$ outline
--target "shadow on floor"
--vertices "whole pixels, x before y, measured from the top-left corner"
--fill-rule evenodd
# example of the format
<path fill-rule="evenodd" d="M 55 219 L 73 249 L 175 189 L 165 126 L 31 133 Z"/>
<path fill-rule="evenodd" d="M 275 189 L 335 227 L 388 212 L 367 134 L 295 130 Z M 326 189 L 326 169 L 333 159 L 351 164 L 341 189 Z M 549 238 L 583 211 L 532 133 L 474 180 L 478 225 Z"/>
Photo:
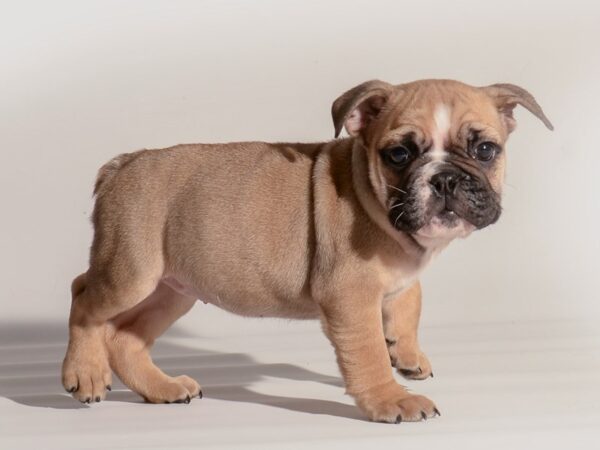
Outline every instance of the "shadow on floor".
<path fill-rule="evenodd" d="M 186 334 L 176 329 L 171 329 L 164 340 L 158 342 L 153 350 L 154 361 L 167 373 L 173 375 L 186 374 L 198 380 L 202 384 L 205 397 L 227 401 L 253 403 L 305 413 L 322 414 L 364 420 L 357 408 L 351 405 L 332 401 L 270 395 L 256 392 L 251 389 L 252 385 L 267 376 L 292 380 L 317 382 L 342 387 L 343 383 L 340 378 L 314 372 L 292 364 L 264 364 L 243 353 L 224 353 L 178 345 L 168 342 L 168 338 Z M 89 405 L 80 404 L 63 391 L 60 382 L 60 368 L 67 341 L 67 324 L 51 323 L 0 323 L 0 396 L 30 407 L 69 409 L 89 408 Z M 114 392 L 109 393 L 107 401 L 143 403 L 140 397 L 127 389 L 115 379 L 113 385 Z"/>

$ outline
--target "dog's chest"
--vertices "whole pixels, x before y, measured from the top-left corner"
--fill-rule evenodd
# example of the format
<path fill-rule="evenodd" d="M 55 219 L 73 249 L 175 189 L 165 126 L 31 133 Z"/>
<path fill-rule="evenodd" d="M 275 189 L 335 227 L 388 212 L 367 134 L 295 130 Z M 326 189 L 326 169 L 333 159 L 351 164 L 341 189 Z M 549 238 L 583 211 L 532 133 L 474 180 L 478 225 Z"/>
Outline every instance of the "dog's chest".
<path fill-rule="evenodd" d="M 427 251 L 417 260 L 403 261 L 399 263 L 382 268 L 382 278 L 384 286 L 384 299 L 393 299 L 409 288 L 414 284 L 433 258 L 437 253 L 437 251 Z"/>
<path fill-rule="evenodd" d="M 384 300 L 392 299 L 403 293 L 407 289 L 417 280 L 417 274 L 412 276 L 406 276 L 400 277 L 395 280 L 389 285 L 387 287 L 383 296 Z"/>

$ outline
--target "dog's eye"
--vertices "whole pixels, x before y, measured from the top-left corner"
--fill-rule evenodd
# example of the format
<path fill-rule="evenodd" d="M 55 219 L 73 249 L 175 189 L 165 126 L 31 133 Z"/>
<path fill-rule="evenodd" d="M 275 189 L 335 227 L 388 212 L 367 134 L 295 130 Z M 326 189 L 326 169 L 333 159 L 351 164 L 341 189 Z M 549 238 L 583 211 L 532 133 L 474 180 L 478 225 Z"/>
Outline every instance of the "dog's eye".
<path fill-rule="evenodd" d="M 396 147 L 391 148 L 386 151 L 386 156 L 390 163 L 398 166 L 406 164 L 410 159 L 412 155 L 411 151 L 405 146 L 401 145 Z"/>
<path fill-rule="evenodd" d="M 498 149 L 497 145 L 491 142 L 483 142 L 477 146 L 474 152 L 474 155 L 478 160 L 487 162 L 492 160 L 496 155 Z"/>

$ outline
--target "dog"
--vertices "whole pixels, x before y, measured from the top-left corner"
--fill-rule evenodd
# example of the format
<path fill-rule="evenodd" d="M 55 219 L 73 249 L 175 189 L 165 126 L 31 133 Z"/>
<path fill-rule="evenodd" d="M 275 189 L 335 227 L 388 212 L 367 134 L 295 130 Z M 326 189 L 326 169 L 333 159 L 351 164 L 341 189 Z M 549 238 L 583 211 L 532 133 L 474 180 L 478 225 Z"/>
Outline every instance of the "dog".
<path fill-rule="evenodd" d="M 515 129 L 514 108 L 521 104 L 552 130 L 552 125 L 530 92 L 509 83 L 476 88 L 453 80 L 424 80 L 396 85 L 374 79 L 354 87 L 336 99 L 331 107 L 336 139 L 344 128 L 350 137 L 315 144 L 254 142 L 182 145 L 156 150 L 144 150 L 115 157 L 100 169 L 95 186 L 94 233 L 88 270 L 73 280 L 68 346 L 62 369 L 62 384 L 79 402 L 100 402 L 110 388 L 112 370 L 131 389 L 151 403 L 187 403 L 203 394 L 200 385 L 189 376 L 168 377 L 152 361 L 149 351 L 155 340 L 200 299 L 242 316 L 320 319 L 324 332 L 333 345 L 346 390 L 369 420 L 393 423 L 424 420 L 440 414 L 435 404 L 426 397 L 410 393 L 394 379 L 392 367 L 406 378 L 422 380 L 433 375 L 430 362 L 418 345 L 417 334 L 421 304 L 420 275 L 431 259 L 456 238 L 462 238 L 497 221 L 500 216 L 507 136 Z"/>

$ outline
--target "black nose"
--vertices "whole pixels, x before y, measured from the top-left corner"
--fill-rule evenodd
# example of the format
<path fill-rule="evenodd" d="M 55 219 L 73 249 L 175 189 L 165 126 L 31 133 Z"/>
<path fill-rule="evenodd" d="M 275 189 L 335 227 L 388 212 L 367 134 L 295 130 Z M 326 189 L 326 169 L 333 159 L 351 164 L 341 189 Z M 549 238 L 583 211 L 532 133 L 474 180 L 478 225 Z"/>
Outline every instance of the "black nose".
<path fill-rule="evenodd" d="M 455 172 L 440 172 L 432 177 L 429 182 L 434 193 L 442 197 L 449 194 L 454 194 L 459 182 L 459 175 Z"/>

